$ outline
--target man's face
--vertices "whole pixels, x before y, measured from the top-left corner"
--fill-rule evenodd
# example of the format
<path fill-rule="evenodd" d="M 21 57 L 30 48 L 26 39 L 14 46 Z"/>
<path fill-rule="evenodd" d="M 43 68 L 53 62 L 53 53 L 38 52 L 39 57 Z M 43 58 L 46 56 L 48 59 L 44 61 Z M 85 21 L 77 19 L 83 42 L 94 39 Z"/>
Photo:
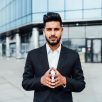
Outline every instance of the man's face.
<path fill-rule="evenodd" d="M 48 43 L 49 44 L 53 46 L 58 44 L 60 41 L 63 30 L 63 29 L 60 24 L 60 22 L 56 21 L 52 21 L 50 22 L 46 22 L 45 27 L 43 31 L 46 39 Z"/>

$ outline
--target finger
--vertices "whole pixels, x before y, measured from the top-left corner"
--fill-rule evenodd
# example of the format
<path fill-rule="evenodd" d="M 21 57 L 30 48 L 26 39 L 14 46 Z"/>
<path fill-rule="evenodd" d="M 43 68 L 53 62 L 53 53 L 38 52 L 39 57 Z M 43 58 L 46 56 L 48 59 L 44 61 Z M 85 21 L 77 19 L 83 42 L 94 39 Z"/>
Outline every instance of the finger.
<path fill-rule="evenodd" d="M 60 84 L 60 81 L 56 81 L 55 84 L 56 85 Z"/>
<path fill-rule="evenodd" d="M 51 82 L 51 79 L 48 77 L 46 77 L 46 81 Z"/>
<path fill-rule="evenodd" d="M 57 72 L 57 69 L 55 68 L 51 68 L 51 70 L 55 70 L 53 71 Z"/>
<path fill-rule="evenodd" d="M 61 86 L 61 82 L 60 77 L 57 77 L 55 80 L 55 84 L 57 87 L 60 83 Z"/>
<path fill-rule="evenodd" d="M 51 85 L 47 84 L 45 85 L 50 88 L 51 88 Z"/>
<path fill-rule="evenodd" d="M 56 85 L 55 81 L 54 83 L 51 83 L 51 86 L 55 86 Z"/>
<path fill-rule="evenodd" d="M 46 84 L 51 85 L 51 82 L 46 80 Z"/>
<path fill-rule="evenodd" d="M 46 76 L 50 77 L 50 68 L 45 74 Z"/>
<path fill-rule="evenodd" d="M 56 75 L 55 69 L 53 68 L 51 68 L 49 74 L 50 72 L 50 76 L 51 74 L 52 69 L 55 73 Z"/>
<path fill-rule="evenodd" d="M 61 79 L 60 75 L 56 75 L 55 79 L 56 81 Z"/>
<path fill-rule="evenodd" d="M 56 83 L 59 79 L 59 77 L 56 76 L 55 81 Z"/>
<path fill-rule="evenodd" d="M 46 84 L 47 87 L 51 88 L 55 88 L 55 85 L 50 82 L 47 81 Z"/>
<path fill-rule="evenodd" d="M 54 70 L 57 76 L 58 75 L 60 74 L 58 70 L 56 69 L 54 69 Z"/>
<path fill-rule="evenodd" d="M 55 87 L 62 86 L 60 85 L 62 84 L 58 83 L 53 87 L 57 88 Z"/>
<path fill-rule="evenodd" d="M 50 88 L 55 88 L 55 86 L 52 86 L 48 84 L 45 85 Z"/>

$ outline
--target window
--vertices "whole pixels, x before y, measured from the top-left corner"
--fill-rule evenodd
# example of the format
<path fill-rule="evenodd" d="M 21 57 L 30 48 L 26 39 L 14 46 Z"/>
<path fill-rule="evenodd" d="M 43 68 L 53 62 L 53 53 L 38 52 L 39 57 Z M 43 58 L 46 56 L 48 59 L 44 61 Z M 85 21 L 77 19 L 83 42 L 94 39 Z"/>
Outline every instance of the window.
<path fill-rule="evenodd" d="M 73 19 L 71 20 L 76 19 L 81 19 L 82 17 L 82 11 L 80 10 L 78 11 L 73 11 L 65 12 L 65 19 Z"/>
<path fill-rule="evenodd" d="M 32 10 L 31 11 L 32 7 L 32 0 L 27 0 L 27 6 L 26 11 L 27 9 L 27 14 L 31 14 Z"/>
<path fill-rule="evenodd" d="M 38 22 L 42 22 L 43 20 L 43 15 L 46 13 L 35 13 L 37 14 L 33 14 L 32 20 Z"/>
<path fill-rule="evenodd" d="M 30 23 L 31 21 L 31 17 L 32 19 L 31 15 L 32 16 L 31 14 L 26 16 L 28 17 L 25 19 L 27 19 L 27 23 Z"/>
<path fill-rule="evenodd" d="M 64 0 L 49 0 L 48 4 L 49 2 L 48 6 L 49 4 L 49 11 L 63 11 L 64 9 Z"/>
<path fill-rule="evenodd" d="M 102 5 L 101 0 L 84 0 L 84 9 L 97 8 L 101 8 L 101 3 Z"/>
<path fill-rule="evenodd" d="M 64 38 L 68 39 L 68 27 L 63 27 L 63 31 L 62 38 Z"/>
<path fill-rule="evenodd" d="M 11 17 L 10 12 L 10 6 L 7 6 L 7 23 L 11 22 L 10 21 L 10 17 L 11 19 L 10 15 Z"/>
<path fill-rule="evenodd" d="M 22 0 L 16 0 L 16 19 L 20 18 L 22 15 Z"/>
<path fill-rule="evenodd" d="M 17 19 L 16 22 L 16 26 L 20 26 L 22 22 L 21 19 Z"/>
<path fill-rule="evenodd" d="M 22 24 L 26 24 L 27 20 L 27 16 L 25 16 L 20 19 L 22 22 Z"/>
<path fill-rule="evenodd" d="M 66 10 L 73 10 L 82 9 L 82 0 L 66 0 L 65 5 Z"/>
<path fill-rule="evenodd" d="M 32 0 L 27 0 L 27 9 L 26 7 L 27 13 L 27 23 L 31 22 L 31 18 L 32 14 L 31 16 L 32 10 Z"/>
<path fill-rule="evenodd" d="M 27 0 L 22 0 L 22 7 L 21 8 L 22 12 L 22 16 L 25 16 L 27 13 Z"/>
<path fill-rule="evenodd" d="M 13 1 L 10 6 L 11 6 L 11 21 L 13 21 L 14 20 L 16 16 L 15 7 L 15 1 Z"/>
<path fill-rule="evenodd" d="M 47 10 L 47 0 L 32 0 L 32 9 L 33 13 L 38 12 L 46 12 Z"/>
<path fill-rule="evenodd" d="M 102 26 L 101 25 L 99 26 L 87 26 L 86 29 L 86 37 L 89 38 L 102 38 Z"/>
<path fill-rule="evenodd" d="M 69 38 L 85 38 L 85 27 L 69 27 Z"/>
<path fill-rule="evenodd" d="M 94 9 L 92 10 L 84 10 L 84 18 L 101 18 L 101 9 Z"/>
<path fill-rule="evenodd" d="M 85 46 L 85 39 L 69 39 L 70 44 L 69 48 L 70 48 L 79 52 L 82 52 L 82 48 L 86 47 Z"/>

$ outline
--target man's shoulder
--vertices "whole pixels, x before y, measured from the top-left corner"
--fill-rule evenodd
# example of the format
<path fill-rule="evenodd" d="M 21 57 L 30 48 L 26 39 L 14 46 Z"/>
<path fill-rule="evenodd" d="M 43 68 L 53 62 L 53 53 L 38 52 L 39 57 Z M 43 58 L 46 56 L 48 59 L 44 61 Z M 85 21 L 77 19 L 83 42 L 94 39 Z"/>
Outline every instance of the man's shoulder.
<path fill-rule="evenodd" d="M 35 54 L 39 54 L 41 52 L 42 48 L 44 48 L 45 45 L 44 45 L 40 47 L 29 51 L 28 54 L 32 54 L 30 55 Z"/>

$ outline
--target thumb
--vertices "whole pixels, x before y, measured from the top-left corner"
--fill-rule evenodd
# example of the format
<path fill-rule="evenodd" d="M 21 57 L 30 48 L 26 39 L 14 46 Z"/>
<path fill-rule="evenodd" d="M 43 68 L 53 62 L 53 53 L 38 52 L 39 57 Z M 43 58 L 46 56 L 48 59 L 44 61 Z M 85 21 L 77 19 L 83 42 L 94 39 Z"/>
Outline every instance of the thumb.
<path fill-rule="evenodd" d="M 57 75 L 60 74 L 58 70 L 56 68 L 55 71 Z"/>

